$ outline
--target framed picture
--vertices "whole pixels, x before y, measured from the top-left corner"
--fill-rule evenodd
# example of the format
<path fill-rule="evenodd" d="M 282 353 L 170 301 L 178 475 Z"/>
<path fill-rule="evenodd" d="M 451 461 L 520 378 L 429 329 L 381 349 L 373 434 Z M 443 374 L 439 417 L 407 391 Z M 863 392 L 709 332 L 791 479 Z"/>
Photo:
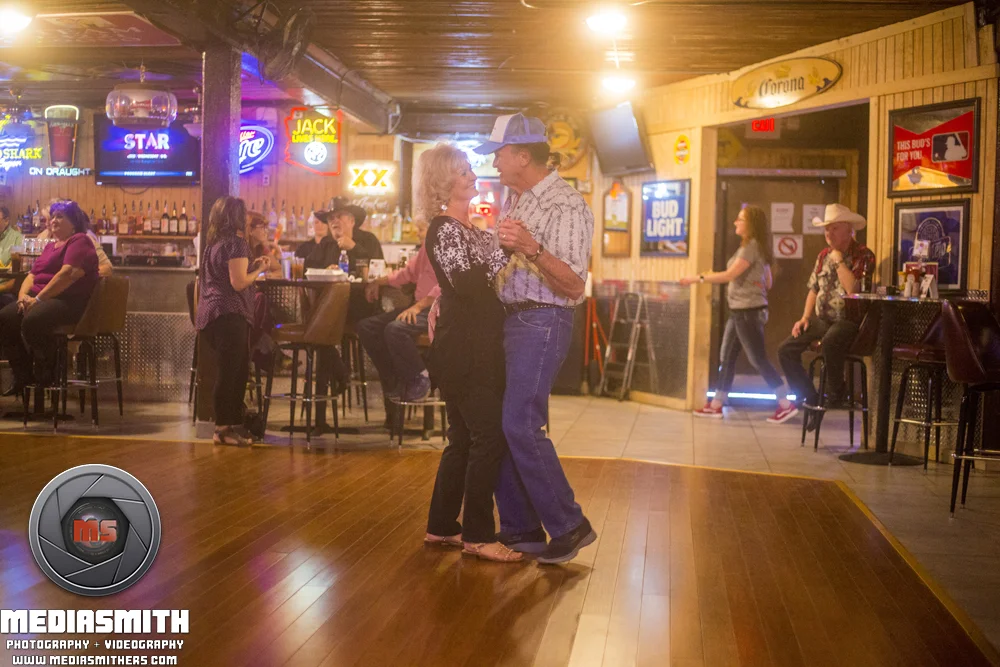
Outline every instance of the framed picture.
<path fill-rule="evenodd" d="M 905 270 L 908 263 L 919 261 L 937 264 L 938 292 L 952 294 L 966 291 L 967 273 L 970 199 L 961 200 L 905 203 L 898 203 L 895 208 L 893 275 Z"/>
<path fill-rule="evenodd" d="M 689 225 L 691 180 L 683 180 L 650 182 L 642 184 L 643 215 L 640 254 L 646 256 L 677 257 L 686 257 L 689 253 Z"/>
<path fill-rule="evenodd" d="M 889 152 L 892 164 L 889 173 L 888 196 L 893 197 L 974 192 L 978 189 L 980 97 L 964 100 L 889 111 Z"/>
<path fill-rule="evenodd" d="M 604 194 L 603 205 L 603 228 L 608 231 L 629 231 L 631 219 L 631 208 L 632 196 L 630 191 L 619 181 L 615 181 L 609 190 Z"/>
<path fill-rule="evenodd" d="M 602 255 L 606 257 L 629 257 L 631 253 L 632 194 L 621 182 L 616 180 L 603 197 L 602 219 L 603 217 Z"/>

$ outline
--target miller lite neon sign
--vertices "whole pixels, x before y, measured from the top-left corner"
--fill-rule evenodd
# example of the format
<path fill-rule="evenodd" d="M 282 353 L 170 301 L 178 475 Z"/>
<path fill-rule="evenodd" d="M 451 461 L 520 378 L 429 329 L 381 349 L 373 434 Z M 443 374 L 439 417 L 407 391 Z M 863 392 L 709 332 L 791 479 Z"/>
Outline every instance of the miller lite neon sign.
<path fill-rule="evenodd" d="M 268 157 L 274 148 L 275 140 L 273 133 L 263 126 L 246 124 L 241 126 L 239 137 L 239 174 L 245 174 L 251 171 Z"/>

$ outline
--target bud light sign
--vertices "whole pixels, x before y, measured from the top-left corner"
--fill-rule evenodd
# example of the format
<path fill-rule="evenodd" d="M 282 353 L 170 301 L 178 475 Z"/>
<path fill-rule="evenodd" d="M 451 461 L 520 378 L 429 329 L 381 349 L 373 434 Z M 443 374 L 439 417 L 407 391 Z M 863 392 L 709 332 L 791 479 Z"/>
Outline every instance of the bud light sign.
<path fill-rule="evenodd" d="M 689 256 L 689 225 L 690 179 L 677 181 L 662 181 L 642 184 L 643 212 L 643 231 L 640 254 L 650 256 Z"/>
<path fill-rule="evenodd" d="M 239 138 L 239 174 L 245 174 L 251 171 L 271 154 L 275 144 L 274 134 L 266 128 L 258 125 L 245 124 L 241 126 Z"/>

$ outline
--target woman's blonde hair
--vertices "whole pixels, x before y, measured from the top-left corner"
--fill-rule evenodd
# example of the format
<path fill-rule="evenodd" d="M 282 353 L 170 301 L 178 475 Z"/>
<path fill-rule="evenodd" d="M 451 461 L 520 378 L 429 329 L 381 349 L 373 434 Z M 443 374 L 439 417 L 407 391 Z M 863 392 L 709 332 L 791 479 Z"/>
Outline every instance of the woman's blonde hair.
<path fill-rule="evenodd" d="M 459 170 L 469 161 L 461 150 L 451 145 L 440 143 L 420 156 L 417 167 L 415 190 L 415 212 L 429 221 L 440 214 L 447 203 Z"/>

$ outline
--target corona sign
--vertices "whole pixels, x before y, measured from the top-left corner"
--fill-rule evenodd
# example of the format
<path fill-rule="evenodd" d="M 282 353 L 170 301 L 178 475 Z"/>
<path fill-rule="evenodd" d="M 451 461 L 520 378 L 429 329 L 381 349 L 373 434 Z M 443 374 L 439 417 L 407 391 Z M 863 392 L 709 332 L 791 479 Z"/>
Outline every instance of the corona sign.
<path fill-rule="evenodd" d="M 352 194 L 372 196 L 395 194 L 396 188 L 395 178 L 396 174 L 396 165 L 391 162 L 353 162 L 348 164 L 350 179 L 348 183 L 348 189 Z"/>
<path fill-rule="evenodd" d="M 342 127 L 342 113 L 338 110 L 334 117 L 322 116 L 314 110 L 304 107 L 296 107 L 291 109 L 284 122 L 286 136 L 285 161 L 291 164 L 320 175 L 335 176 L 340 174 L 341 164 L 340 142 Z"/>
<path fill-rule="evenodd" d="M 271 154 L 275 144 L 275 139 L 273 133 L 263 126 L 248 124 L 241 126 L 239 137 L 239 174 L 245 174 L 251 171 Z"/>

